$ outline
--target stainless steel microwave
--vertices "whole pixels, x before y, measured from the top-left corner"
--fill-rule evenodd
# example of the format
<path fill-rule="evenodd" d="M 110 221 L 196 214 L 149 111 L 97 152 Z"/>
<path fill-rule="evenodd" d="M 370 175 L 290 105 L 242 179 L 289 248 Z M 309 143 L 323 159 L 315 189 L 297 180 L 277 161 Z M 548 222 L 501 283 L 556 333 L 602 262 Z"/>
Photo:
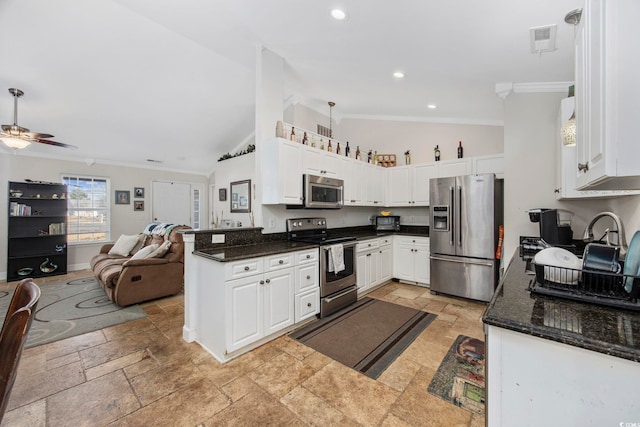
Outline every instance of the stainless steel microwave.
<path fill-rule="evenodd" d="M 344 181 L 340 179 L 322 176 L 303 174 L 303 203 L 305 208 L 328 209 L 338 209 L 343 207 L 343 203 Z"/>

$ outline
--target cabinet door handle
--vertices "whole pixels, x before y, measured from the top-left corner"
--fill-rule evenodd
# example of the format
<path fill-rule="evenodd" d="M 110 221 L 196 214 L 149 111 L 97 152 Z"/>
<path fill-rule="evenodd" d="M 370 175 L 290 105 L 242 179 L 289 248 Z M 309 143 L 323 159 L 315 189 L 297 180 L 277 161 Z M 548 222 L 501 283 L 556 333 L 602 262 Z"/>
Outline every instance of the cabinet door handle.
<path fill-rule="evenodd" d="M 589 170 L 589 167 L 588 162 L 586 163 L 578 163 L 577 167 L 579 172 L 585 172 Z"/>
<path fill-rule="evenodd" d="M 310 259 L 311 257 L 310 253 L 309 255 L 308 253 L 306 256 L 307 259 Z"/>
<path fill-rule="evenodd" d="M 309 275 L 308 274 L 306 278 L 308 279 L 306 280 L 309 280 L 311 279 L 311 276 Z"/>
<path fill-rule="evenodd" d="M 249 266 L 245 266 L 244 269 L 245 271 L 249 271 L 250 267 Z"/>
<path fill-rule="evenodd" d="M 259 284 L 260 283 L 262 285 L 265 283 L 264 280 L 260 280 Z"/>
<path fill-rule="evenodd" d="M 285 262 L 283 260 L 279 260 L 279 264 L 283 264 Z"/>
<path fill-rule="evenodd" d="M 365 256 L 371 256 L 371 253 L 370 253 Z"/>
<path fill-rule="evenodd" d="M 309 303 L 307 303 L 307 307 L 312 307 L 312 305 L 309 301 Z"/>
<path fill-rule="evenodd" d="M 266 279 L 266 283 L 270 283 L 270 279 Z"/>

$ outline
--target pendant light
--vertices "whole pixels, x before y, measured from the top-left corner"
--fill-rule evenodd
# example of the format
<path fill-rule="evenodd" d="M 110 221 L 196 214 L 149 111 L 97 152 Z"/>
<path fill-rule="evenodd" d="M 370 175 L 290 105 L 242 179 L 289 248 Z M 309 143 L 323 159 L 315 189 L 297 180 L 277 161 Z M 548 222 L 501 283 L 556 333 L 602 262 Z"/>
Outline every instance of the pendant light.
<path fill-rule="evenodd" d="M 329 138 L 333 138 L 332 131 L 332 108 L 336 105 L 335 102 L 329 101 L 328 104 L 330 108 L 330 114 L 329 133 Z"/>

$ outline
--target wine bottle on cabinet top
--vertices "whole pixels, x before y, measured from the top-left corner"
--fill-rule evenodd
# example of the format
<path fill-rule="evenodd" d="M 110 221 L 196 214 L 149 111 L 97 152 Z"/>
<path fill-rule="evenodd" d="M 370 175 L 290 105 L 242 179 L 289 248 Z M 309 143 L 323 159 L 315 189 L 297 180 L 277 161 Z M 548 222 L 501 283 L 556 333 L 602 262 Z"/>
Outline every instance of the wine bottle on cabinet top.
<path fill-rule="evenodd" d="M 350 156 L 350 150 L 349 143 L 347 140 L 345 150 L 345 156 L 348 157 Z"/>
<path fill-rule="evenodd" d="M 459 158 L 463 158 L 463 149 L 461 141 L 459 141 L 459 145 L 457 149 L 457 157 Z"/>
<path fill-rule="evenodd" d="M 436 147 L 434 149 L 435 161 L 440 161 L 440 153 L 441 155 L 439 148 L 437 144 Z"/>

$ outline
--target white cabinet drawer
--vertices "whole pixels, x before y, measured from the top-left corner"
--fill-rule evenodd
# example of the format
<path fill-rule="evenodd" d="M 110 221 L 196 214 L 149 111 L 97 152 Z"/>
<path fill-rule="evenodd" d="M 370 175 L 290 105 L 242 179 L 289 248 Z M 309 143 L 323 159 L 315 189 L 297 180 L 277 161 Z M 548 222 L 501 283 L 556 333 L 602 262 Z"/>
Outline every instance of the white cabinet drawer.
<path fill-rule="evenodd" d="M 296 268 L 297 272 L 296 288 L 295 291 L 296 293 L 303 292 L 319 287 L 319 280 L 318 263 L 300 266 Z"/>
<path fill-rule="evenodd" d="M 272 271 L 284 268 L 292 267 L 294 264 L 294 255 L 291 253 L 285 253 L 281 254 L 265 257 L 265 271 Z"/>
<path fill-rule="evenodd" d="M 295 322 L 298 323 L 299 322 L 315 316 L 319 311 L 319 290 L 316 289 L 296 296 L 295 309 Z"/>
<path fill-rule="evenodd" d="M 317 262 L 318 258 L 318 249 L 311 249 L 309 250 L 301 251 L 295 253 L 296 257 L 297 265 L 299 265 L 307 263 L 312 263 Z"/>
<path fill-rule="evenodd" d="M 263 263 L 262 259 L 254 258 L 255 259 L 250 259 L 234 262 L 229 263 L 225 265 L 225 279 L 230 280 L 245 277 L 256 274 L 259 274 L 263 272 Z"/>
<path fill-rule="evenodd" d="M 369 239 L 371 240 L 366 240 L 357 244 L 357 252 L 367 251 L 368 250 L 374 249 L 379 247 L 379 240 L 377 239 Z"/>
<path fill-rule="evenodd" d="M 381 247 L 384 246 L 391 245 L 393 240 L 391 236 L 387 237 L 382 237 L 378 239 L 380 248 Z"/>

